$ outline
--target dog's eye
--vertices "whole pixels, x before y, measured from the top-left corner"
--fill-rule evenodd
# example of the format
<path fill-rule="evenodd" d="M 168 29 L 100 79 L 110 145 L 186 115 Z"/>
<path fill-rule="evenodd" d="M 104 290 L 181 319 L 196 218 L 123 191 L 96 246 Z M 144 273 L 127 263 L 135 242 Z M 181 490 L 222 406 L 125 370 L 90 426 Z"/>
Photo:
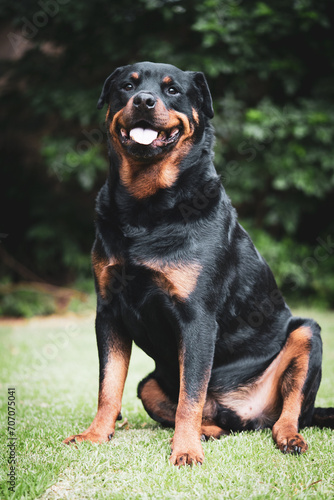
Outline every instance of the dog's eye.
<path fill-rule="evenodd" d="M 126 83 L 123 87 L 124 90 L 128 91 L 133 90 L 134 87 L 132 83 Z"/>
<path fill-rule="evenodd" d="M 175 95 L 179 93 L 177 89 L 175 88 L 177 87 L 172 86 L 168 88 L 168 94 L 173 95 Z"/>

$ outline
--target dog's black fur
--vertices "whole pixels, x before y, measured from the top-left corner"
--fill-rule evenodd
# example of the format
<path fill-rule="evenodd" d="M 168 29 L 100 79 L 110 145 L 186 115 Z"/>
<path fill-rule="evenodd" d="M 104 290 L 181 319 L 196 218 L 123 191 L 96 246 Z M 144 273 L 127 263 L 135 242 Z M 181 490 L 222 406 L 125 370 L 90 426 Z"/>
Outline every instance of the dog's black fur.
<path fill-rule="evenodd" d="M 196 72 L 184 72 L 170 65 L 145 62 L 119 68 L 110 75 L 103 88 L 98 107 L 108 104 L 107 122 L 111 165 L 109 177 L 99 194 L 96 207 L 96 240 L 92 251 L 97 294 L 96 330 L 100 364 L 99 412 L 89 429 L 82 434 L 68 438 L 66 442 L 77 440 L 105 441 L 113 435 L 116 419 L 120 411 L 122 392 L 133 341 L 156 361 L 156 369 L 138 385 L 138 394 L 151 417 L 164 425 L 176 426 L 170 461 L 177 465 L 204 461 L 200 435 L 219 437 L 225 432 L 273 427 L 273 438 L 283 452 L 301 453 L 308 448 L 297 428 L 310 425 L 333 426 L 334 409 L 313 409 L 321 377 L 322 346 L 319 325 L 312 320 L 293 317 L 278 289 L 270 269 L 238 222 L 236 214 L 214 168 L 212 151 L 214 136 L 209 120 L 213 117 L 212 101 L 204 75 Z M 129 133 L 136 127 L 165 132 L 150 144 L 140 144 Z"/>

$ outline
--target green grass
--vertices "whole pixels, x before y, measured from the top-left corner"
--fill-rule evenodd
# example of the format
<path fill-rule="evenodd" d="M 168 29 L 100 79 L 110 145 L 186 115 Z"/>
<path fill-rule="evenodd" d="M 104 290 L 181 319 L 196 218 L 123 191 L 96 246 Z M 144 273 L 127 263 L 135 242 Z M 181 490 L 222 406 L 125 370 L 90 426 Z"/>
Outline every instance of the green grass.
<path fill-rule="evenodd" d="M 175 468 L 168 461 L 172 431 L 163 429 L 148 417 L 136 395 L 136 385 L 153 367 L 153 362 L 137 349 L 134 350 L 124 396 L 122 414 L 128 419 L 129 425 L 117 430 L 112 442 L 98 446 L 85 442 L 77 448 L 65 446 L 61 443 L 65 437 L 85 429 L 91 423 L 96 411 L 98 367 L 93 316 L 79 317 L 73 314 L 66 317 L 17 321 L 10 324 L 0 324 L 1 410 L 1 500 L 9 498 L 76 499 L 239 499 L 334 498 L 334 431 L 310 428 L 302 432 L 310 445 L 309 451 L 301 457 L 283 455 L 274 447 L 270 431 L 240 433 L 215 441 L 204 443 L 205 461 L 202 467 Z M 334 313 L 308 311 L 307 315 L 315 317 L 322 325 L 324 345 L 323 380 L 316 404 L 323 406 L 334 406 Z M 16 387 L 16 450 L 17 458 L 15 495 L 8 492 L 6 478 L 8 470 L 7 425 L 7 387 Z"/>

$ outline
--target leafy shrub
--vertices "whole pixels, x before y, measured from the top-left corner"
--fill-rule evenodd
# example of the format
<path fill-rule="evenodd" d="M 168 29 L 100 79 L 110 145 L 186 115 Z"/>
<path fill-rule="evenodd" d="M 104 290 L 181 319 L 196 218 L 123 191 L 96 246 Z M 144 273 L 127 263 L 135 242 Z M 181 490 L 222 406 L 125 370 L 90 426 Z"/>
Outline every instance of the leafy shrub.
<path fill-rule="evenodd" d="M 55 15 L 47 14 L 47 23 L 41 27 L 33 26 L 36 13 L 43 8 L 32 1 L 18 3 L 3 0 L 0 18 L 15 57 L 0 62 L 3 84 L 0 99 L 0 118 L 2 149 L 1 185 L 6 187 L 0 199 L 0 211 L 5 215 L 0 231 L 9 235 L 4 244 L 17 261 L 45 280 L 57 284 L 70 283 L 78 279 L 91 279 L 89 254 L 94 235 L 94 199 L 107 173 L 107 156 L 102 112 L 96 111 L 96 103 L 104 80 L 115 67 L 141 60 L 172 63 L 186 70 L 200 70 L 206 73 L 214 100 L 216 136 L 216 165 L 225 186 L 244 223 L 274 270 L 276 277 L 284 290 L 305 300 L 317 300 L 333 307 L 334 281 L 334 259 L 318 260 L 311 270 L 321 239 L 325 241 L 334 234 L 334 126 L 334 78 L 332 70 L 334 13 L 327 0 L 271 0 L 251 2 L 236 0 L 142 0 L 138 2 L 109 0 L 61 3 Z M 0 268 L 0 276 L 9 273 L 14 282 L 23 278 L 18 270 L 2 264 Z M 20 55 L 15 51 L 19 42 L 24 49 Z M 292 290 L 289 281 L 298 281 L 298 287 Z"/>
<path fill-rule="evenodd" d="M 0 315 L 4 316 L 25 317 L 29 318 L 35 315 L 46 315 L 54 313 L 57 310 L 53 298 L 42 293 L 26 290 L 19 290 L 9 293 L 11 294 L 4 294 L 0 292 Z"/>

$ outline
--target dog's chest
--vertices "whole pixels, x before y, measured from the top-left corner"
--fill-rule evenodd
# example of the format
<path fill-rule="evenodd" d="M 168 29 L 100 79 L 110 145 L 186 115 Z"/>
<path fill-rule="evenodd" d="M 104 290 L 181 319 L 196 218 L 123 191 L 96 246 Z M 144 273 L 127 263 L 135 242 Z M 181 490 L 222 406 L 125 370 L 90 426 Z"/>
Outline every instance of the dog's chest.
<path fill-rule="evenodd" d="M 121 294 L 125 297 L 134 299 L 138 293 L 141 298 L 145 294 L 163 293 L 172 298 L 182 301 L 186 301 L 196 287 L 202 269 L 200 263 L 195 260 L 180 260 L 167 261 L 162 259 L 156 258 L 147 259 L 138 257 L 133 259 L 110 257 L 111 258 L 93 262 L 93 266 L 101 295 L 104 299 L 114 299 Z"/>

